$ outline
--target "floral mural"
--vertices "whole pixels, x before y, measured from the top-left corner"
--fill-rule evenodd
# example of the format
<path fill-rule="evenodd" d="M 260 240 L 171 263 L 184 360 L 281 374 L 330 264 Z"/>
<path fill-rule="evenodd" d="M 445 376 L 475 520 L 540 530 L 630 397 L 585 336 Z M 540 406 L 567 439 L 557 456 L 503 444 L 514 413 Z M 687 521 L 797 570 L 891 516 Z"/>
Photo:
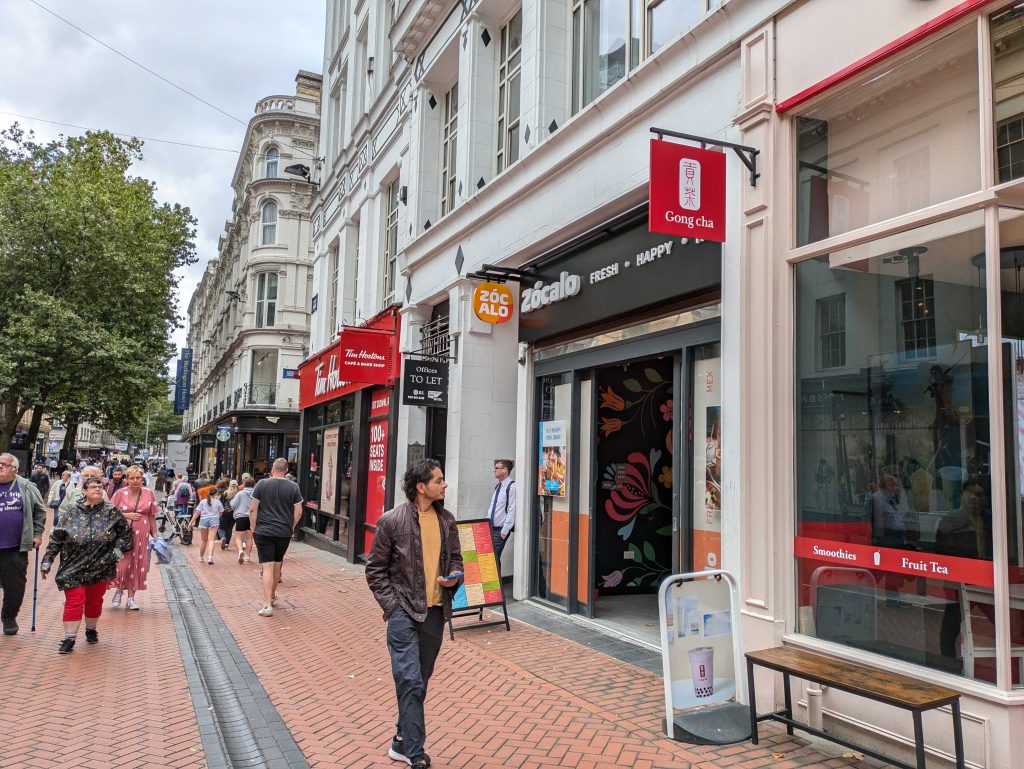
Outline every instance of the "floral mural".
<path fill-rule="evenodd" d="M 599 390 L 597 455 L 599 474 L 595 515 L 597 527 L 595 572 L 598 588 L 602 594 L 652 592 L 672 567 L 672 535 L 671 504 L 673 484 L 672 458 L 673 402 L 673 367 L 671 357 L 600 369 L 597 380 Z"/>

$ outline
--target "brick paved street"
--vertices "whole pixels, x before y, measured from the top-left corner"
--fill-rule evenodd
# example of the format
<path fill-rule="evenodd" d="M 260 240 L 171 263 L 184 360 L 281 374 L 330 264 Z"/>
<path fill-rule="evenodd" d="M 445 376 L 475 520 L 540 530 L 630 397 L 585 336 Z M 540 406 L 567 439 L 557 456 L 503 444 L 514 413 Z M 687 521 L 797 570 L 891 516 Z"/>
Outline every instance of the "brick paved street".
<path fill-rule="evenodd" d="M 471 630 L 445 641 L 428 700 L 428 748 L 436 766 L 470 769 L 573 767 L 585 769 L 693 767 L 697 769 L 878 766 L 875 762 L 826 757 L 770 725 L 761 746 L 696 747 L 670 741 L 660 734 L 661 685 L 659 676 L 524 623 L 514 622 L 511 634 L 500 628 Z M 225 766 L 223 753 L 205 755 L 204 746 L 218 745 L 208 711 L 214 693 L 200 690 L 193 658 L 183 665 L 162 575 L 155 571 L 139 613 L 105 608 L 98 647 L 81 643 L 69 657 L 57 656 L 62 601 L 51 580 L 40 584 L 37 633 L 30 633 L 31 583 L 18 636 L 2 638 L 5 741 L 0 767 L 154 768 Z M 242 664 L 228 660 L 231 686 L 248 709 L 256 709 L 247 687 L 263 688 L 310 765 L 319 769 L 380 769 L 397 766 L 384 755 L 393 729 L 394 697 L 381 617 L 358 567 L 298 543 L 289 551 L 278 610 L 273 618 L 259 618 L 259 566 L 223 557 L 212 567 L 194 562 L 195 547 L 177 549 L 175 569 L 200 591 L 204 588 L 213 602 L 203 619 L 220 644 L 237 642 Z M 289 765 L 269 750 L 261 767 Z M 250 664 L 258 680 L 240 681 L 246 674 Z M 130 660 L 148 660 L 132 668 Z"/>
<path fill-rule="evenodd" d="M 55 653 L 62 635 L 61 614 L 64 600 L 51 579 L 39 582 L 36 633 L 31 633 L 32 580 L 30 560 L 29 586 L 19 619 L 20 633 L 12 637 L 0 636 L 0 692 L 0 720 L 3 724 L 3 748 L 0 752 L 0 767 L 103 769 L 121 768 L 142 769 L 196 768 L 206 766 L 197 723 L 159 574 L 155 566 L 149 581 L 150 589 L 140 595 L 143 610 L 136 612 L 109 609 L 109 593 L 99 625 L 100 644 L 87 645 L 81 630 L 75 652 L 63 657 Z"/>
<path fill-rule="evenodd" d="M 512 631 L 481 629 L 457 634 L 455 642 L 446 639 L 428 698 L 428 749 L 436 766 L 493 769 L 500 767 L 577 767 L 581 769 L 677 767 L 728 767 L 867 766 L 870 762 L 825 757 L 773 727 L 765 727 L 768 736 L 758 748 L 747 744 L 718 748 L 684 746 L 660 735 L 662 692 L 660 677 L 530 626 L 514 622 Z M 394 696 L 381 616 L 367 588 L 360 569 L 307 546 L 293 544 L 285 563 L 280 605 L 273 618 L 259 617 L 258 564 L 240 565 L 225 557 L 212 567 L 192 563 L 219 612 L 313 767 L 353 769 L 395 767 L 384 755 L 393 731 Z"/>

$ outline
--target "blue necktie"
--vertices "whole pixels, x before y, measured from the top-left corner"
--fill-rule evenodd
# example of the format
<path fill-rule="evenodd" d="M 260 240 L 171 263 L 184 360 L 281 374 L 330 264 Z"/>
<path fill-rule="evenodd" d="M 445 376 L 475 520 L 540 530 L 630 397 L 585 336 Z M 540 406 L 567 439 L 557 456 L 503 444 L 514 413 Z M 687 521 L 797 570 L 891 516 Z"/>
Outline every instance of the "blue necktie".
<path fill-rule="evenodd" d="M 501 483 L 499 482 L 496 486 L 494 491 L 490 513 L 490 519 L 493 527 L 495 524 L 495 515 L 496 509 Z"/>

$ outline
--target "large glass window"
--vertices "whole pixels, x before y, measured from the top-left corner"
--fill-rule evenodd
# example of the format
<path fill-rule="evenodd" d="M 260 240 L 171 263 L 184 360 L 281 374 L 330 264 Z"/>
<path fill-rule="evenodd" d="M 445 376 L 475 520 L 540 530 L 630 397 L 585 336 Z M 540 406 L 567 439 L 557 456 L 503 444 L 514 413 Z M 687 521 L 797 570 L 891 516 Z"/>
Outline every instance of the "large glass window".
<path fill-rule="evenodd" d="M 441 198 L 441 215 L 443 216 L 453 209 L 456 196 L 456 180 L 455 169 L 457 145 L 458 121 L 458 82 L 444 95 L 444 110 L 442 117 Z"/>
<path fill-rule="evenodd" d="M 627 0 L 574 0 L 572 15 L 573 52 L 573 93 L 577 96 L 571 108 L 574 114 L 624 77 L 627 69 L 626 42 L 629 38 L 629 29 L 631 17 Z"/>
<path fill-rule="evenodd" d="M 949 33 L 926 48 L 896 60 L 858 84 L 829 96 L 797 117 L 797 244 L 803 245 L 964 195 L 981 188 L 980 162 L 977 48 L 974 26 Z"/>
<path fill-rule="evenodd" d="M 797 508 L 798 628 L 803 633 L 980 680 L 995 682 L 995 661 L 977 650 L 994 647 L 993 613 L 983 596 L 992 594 L 992 472 L 989 413 L 983 214 L 976 212 L 796 264 L 796 363 L 798 375 Z M 840 297 L 854 322 L 845 326 L 842 359 L 824 339 L 839 326 L 833 297 Z M 824 375 L 818 366 L 825 357 L 832 365 Z"/>
<path fill-rule="evenodd" d="M 267 272 L 258 274 L 256 281 L 256 328 L 271 327 L 275 325 L 276 307 L 278 292 L 278 273 Z"/>
<path fill-rule="evenodd" d="M 497 116 L 497 169 L 498 173 L 517 161 L 519 156 L 520 103 L 522 44 L 522 12 L 520 9 L 501 30 L 499 52 Z"/>
<path fill-rule="evenodd" d="M 705 13 L 707 0 L 647 0 L 648 8 L 648 51 L 653 53 L 666 44 L 687 30 Z"/>
<path fill-rule="evenodd" d="M 572 374 L 561 374 L 539 379 L 539 419 L 536 426 L 540 457 L 537 484 L 537 546 L 534 573 L 535 595 L 567 607 L 570 593 L 569 569 L 571 510 L 568 473 L 569 469 L 568 440 L 572 430 Z"/>

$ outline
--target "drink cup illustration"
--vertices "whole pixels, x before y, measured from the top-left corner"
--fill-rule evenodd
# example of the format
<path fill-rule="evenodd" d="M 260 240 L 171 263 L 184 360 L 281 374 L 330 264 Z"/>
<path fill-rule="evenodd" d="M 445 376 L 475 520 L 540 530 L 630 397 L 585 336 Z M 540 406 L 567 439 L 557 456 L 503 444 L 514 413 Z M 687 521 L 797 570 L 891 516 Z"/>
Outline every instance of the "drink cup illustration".
<path fill-rule="evenodd" d="M 689 656 L 695 697 L 702 698 L 711 696 L 714 691 L 713 663 L 714 649 L 710 646 L 694 648 L 688 652 Z"/>
<path fill-rule="evenodd" d="M 875 551 L 873 555 L 873 565 L 877 567 L 880 566 L 880 562 L 881 558 L 880 551 Z"/>

